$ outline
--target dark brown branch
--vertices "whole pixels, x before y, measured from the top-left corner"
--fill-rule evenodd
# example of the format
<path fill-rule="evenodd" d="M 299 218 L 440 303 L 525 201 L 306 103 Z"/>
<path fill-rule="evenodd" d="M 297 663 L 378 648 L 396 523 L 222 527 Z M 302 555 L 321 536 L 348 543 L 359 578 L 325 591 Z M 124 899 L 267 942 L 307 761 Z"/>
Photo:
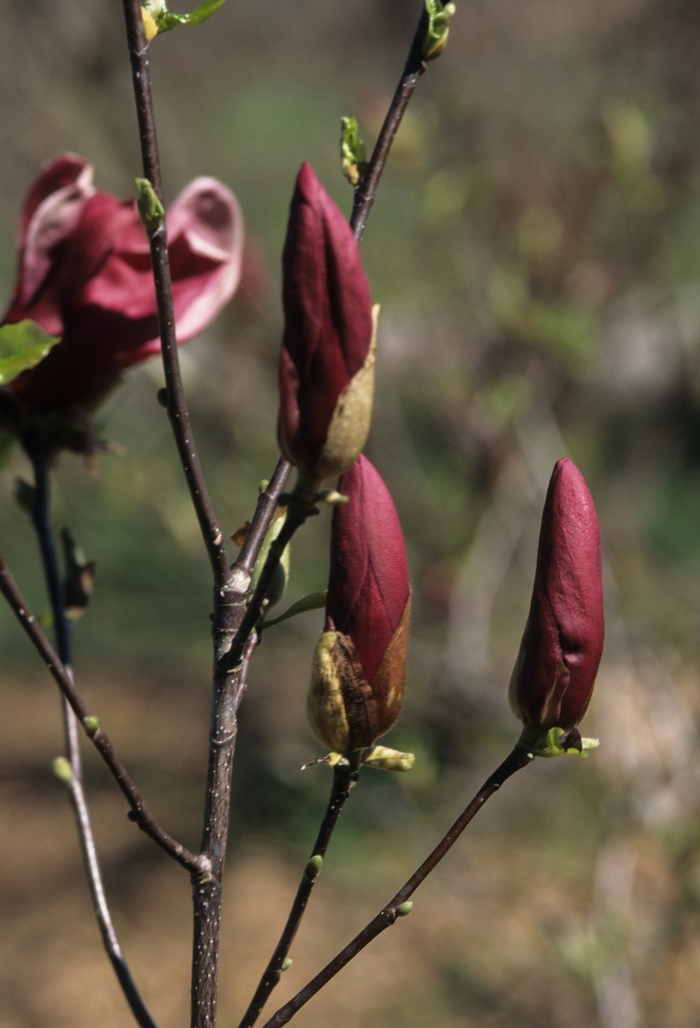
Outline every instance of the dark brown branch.
<path fill-rule="evenodd" d="M 215 582 L 220 588 L 227 582 L 229 569 L 223 537 L 214 512 L 195 445 L 182 383 L 177 346 L 170 268 L 168 256 L 166 224 L 164 220 L 159 228 L 149 234 L 152 264 L 156 291 L 162 355 L 167 391 L 167 408 L 178 451 L 213 572 Z M 162 204 L 164 200 L 152 98 L 148 46 L 145 39 L 140 0 L 123 0 L 145 178 L 149 179 Z"/>
<path fill-rule="evenodd" d="M 321 865 L 339 816 L 357 778 L 358 770 L 347 764 L 335 766 L 332 788 L 325 814 L 314 846 L 300 883 L 281 937 L 262 977 L 252 1000 L 238 1028 L 252 1028 L 274 988 L 279 982 L 284 963 L 298 930 L 314 885 L 320 873 Z M 321 861 L 315 862 L 316 857 L 321 857 Z"/>
<path fill-rule="evenodd" d="M 76 824 L 86 877 L 94 911 L 105 949 L 130 1008 L 140 1028 L 156 1028 L 154 1023 L 140 995 L 120 947 L 105 894 L 83 782 L 83 774 L 79 735 L 76 718 L 65 697 L 61 695 L 61 702 L 67 758 L 70 764 L 71 776 L 66 786 Z M 34 467 L 35 483 L 35 495 L 32 516 L 37 535 L 50 600 L 59 655 L 68 675 L 72 676 L 71 641 L 71 627 L 65 614 L 60 573 L 52 532 L 50 512 L 50 477 L 48 448 L 27 438 L 23 442 Z"/>
<path fill-rule="evenodd" d="M 428 16 L 424 2 L 406 63 L 371 157 L 368 168 L 355 193 L 352 214 L 350 220 L 357 242 L 361 241 L 369 214 L 375 198 L 377 188 L 394 139 L 409 102 L 418 83 L 426 69 L 421 53 L 423 40 L 428 26 Z"/>
<path fill-rule="evenodd" d="M 139 827 L 178 862 L 194 874 L 201 875 L 208 873 L 209 863 L 205 857 L 193 854 L 164 830 L 155 819 L 103 729 L 96 726 L 96 721 L 73 683 L 72 677 L 58 657 L 27 605 L 12 575 L 2 557 L 0 557 L 0 591 L 4 595 L 24 630 L 37 650 L 84 729 L 110 770 L 131 808 L 133 819 Z"/>
<path fill-rule="evenodd" d="M 210 865 L 210 874 L 193 878 L 194 936 L 191 994 L 191 1024 L 197 1028 L 214 1028 L 216 1021 L 223 879 L 230 809 L 231 771 L 237 731 L 237 711 L 247 686 L 247 675 L 251 657 L 257 643 L 257 636 L 254 632 L 247 642 L 239 666 L 231 673 L 220 671 L 215 672 L 203 836 L 201 848 Z M 219 641 L 226 646 L 226 635 Z"/>
<path fill-rule="evenodd" d="M 401 912 L 399 908 L 406 903 L 419 886 L 444 857 L 476 814 L 488 799 L 511 775 L 531 762 L 534 755 L 517 745 L 514 750 L 484 784 L 471 802 L 429 856 L 393 898 L 358 935 L 301 990 L 265 1023 L 264 1028 L 277 1028 L 288 1023 L 294 1015 L 344 967 L 375 938 L 394 923 Z"/>

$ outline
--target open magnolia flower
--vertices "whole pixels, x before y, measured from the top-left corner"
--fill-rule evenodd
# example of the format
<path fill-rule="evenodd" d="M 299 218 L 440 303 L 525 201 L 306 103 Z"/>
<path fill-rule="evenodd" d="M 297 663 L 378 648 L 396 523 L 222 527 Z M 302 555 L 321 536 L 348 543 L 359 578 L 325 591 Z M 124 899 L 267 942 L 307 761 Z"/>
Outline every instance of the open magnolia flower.
<path fill-rule="evenodd" d="M 534 586 L 529 615 L 510 685 L 509 700 L 515 714 L 525 725 L 528 745 L 544 755 L 556 755 L 557 743 L 574 730 L 584 715 L 591 699 L 604 642 L 604 622 L 600 536 L 593 500 L 583 477 L 572 461 L 564 457 L 554 466 L 542 518 Z M 576 731 L 570 748 L 581 750 L 581 740 Z M 583 740 L 590 746 L 594 744 L 595 740 Z"/>
<path fill-rule="evenodd" d="M 38 365 L 22 373 L 7 389 L 22 413 L 61 411 L 78 405 L 90 411 L 111 388 L 124 370 L 161 350 L 148 240 L 133 199 L 122 200 L 93 188 L 93 166 L 73 154 L 63 154 L 46 165 L 26 198 L 19 224 L 19 269 L 14 295 L 2 324 L 11 324 L 29 318 L 61 340 Z M 234 293 L 239 280 L 243 245 L 243 219 L 236 199 L 224 185 L 212 178 L 197 178 L 181 192 L 166 215 L 178 342 L 190 339 L 208 325 Z"/>
<path fill-rule="evenodd" d="M 404 538 L 391 495 L 378 472 L 363 455 L 340 479 L 339 489 L 348 496 L 348 503 L 334 509 L 331 539 L 331 563 L 326 608 L 326 625 L 316 648 L 307 713 L 314 733 L 331 750 L 346 756 L 369 747 L 393 725 L 402 709 L 410 615 L 410 587 Z M 365 755 L 364 762 L 394 770 L 407 770 L 413 763 L 412 755 L 377 747 Z"/>
<path fill-rule="evenodd" d="M 285 324 L 279 371 L 280 401 L 278 433 L 281 451 L 300 471 L 317 478 L 335 477 L 351 466 L 365 445 L 370 426 L 374 381 L 374 322 L 378 308 L 372 309 L 369 288 L 356 241 L 345 217 L 325 191 L 309 165 L 302 164 L 292 201 L 283 258 L 283 299 Z"/>

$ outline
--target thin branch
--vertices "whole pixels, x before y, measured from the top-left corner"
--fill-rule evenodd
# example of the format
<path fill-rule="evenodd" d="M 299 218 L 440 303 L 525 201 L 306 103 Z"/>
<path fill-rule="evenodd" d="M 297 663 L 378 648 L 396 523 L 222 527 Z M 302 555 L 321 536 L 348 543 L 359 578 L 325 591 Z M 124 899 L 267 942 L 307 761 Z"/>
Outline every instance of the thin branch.
<path fill-rule="evenodd" d="M 165 220 L 159 228 L 149 234 L 150 247 L 157 302 L 162 354 L 167 393 L 167 408 L 178 451 L 211 565 L 216 585 L 220 587 L 226 583 L 229 573 L 228 561 L 221 531 L 214 512 L 195 445 L 180 372 Z M 145 178 L 149 179 L 162 204 L 164 199 L 153 108 L 148 48 L 144 33 L 140 0 L 123 0 Z"/>
<path fill-rule="evenodd" d="M 24 630 L 40 655 L 82 726 L 102 757 L 131 807 L 133 819 L 139 827 L 178 862 L 194 874 L 207 874 L 209 869 L 208 861 L 201 855 L 195 855 L 170 835 L 158 824 L 101 726 L 95 727 L 98 722 L 74 685 L 71 675 L 61 661 L 25 601 L 4 559 L 0 555 L 0 592 L 4 595 Z"/>
<path fill-rule="evenodd" d="M 260 981 L 252 1000 L 238 1028 L 252 1028 L 274 988 L 279 982 L 285 961 L 298 930 L 314 885 L 320 873 L 324 857 L 339 816 L 357 778 L 358 770 L 347 764 L 337 764 L 334 769 L 333 783 L 326 811 L 314 846 L 300 883 L 281 937 Z"/>
<path fill-rule="evenodd" d="M 268 484 L 259 496 L 255 512 L 247 533 L 246 538 L 240 553 L 234 564 L 232 569 L 240 569 L 246 572 L 252 571 L 265 538 L 266 534 L 278 505 L 278 498 L 285 488 L 293 467 L 284 457 L 280 457 L 272 477 Z"/>
<path fill-rule="evenodd" d="M 424 2 L 406 63 L 371 157 L 367 171 L 356 189 L 350 223 L 358 243 L 362 239 L 369 214 L 375 198 L 377 188 L 394 139 L 409 102 L 418 83 L 426 69 L 421 53 L 423 40 L 428 26 L 428 15 Z"/>
<path fill-rule="evenodd" d="M 94 911 L 104 946 L 126 999 L 137 1023 L 143 1028 L 156 1028 L 135 984 L 119 943 L 106 899 L 84 787 L 80 744 L 76 718 L 63 695 L 61 701 L 66 749 L 72 772 L 67 790 L 76 823 L 83 862 Z M 59 568 L 53 538 L 50 516 L 50 473 L 47 447 L 42 446 L 26 448 L 34 469 L 35 491 L 32 519 L 36 530 L 50 601 L 58 650 L 67 674 L 72 678 L 71 631 L 64 607 Z"/>
<path fill-rule="evenodd" d="M 435 849 L 393 898 L 356 937 L 301 990 L 265 1023 L 264 1028 L 279 1028 L 289 1022 L 294 1015 L 344 967 L 375 938 L 394 923 L 398 916 L 409 911 L 400 909 L 447 853 L 469 823 L 488 799 L 511 775 L 531 762 L 534 755 L 517 745 L 509 756 L 487 780 Z"/>

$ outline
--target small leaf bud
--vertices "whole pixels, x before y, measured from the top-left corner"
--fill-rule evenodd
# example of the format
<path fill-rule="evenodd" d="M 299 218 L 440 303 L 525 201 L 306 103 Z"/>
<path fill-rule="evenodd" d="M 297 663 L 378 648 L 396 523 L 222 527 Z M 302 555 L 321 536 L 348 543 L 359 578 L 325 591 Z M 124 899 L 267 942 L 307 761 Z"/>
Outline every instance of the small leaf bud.
<path fill-rule="evenodd" d="M 137 207 L 141 221 L 147 232 L 151 235 L 159 229 L 165 219 L 165 211 L 161 202 L 157 195 L 153 186 L 149 180 L 144 178 L 135 178 L 137 193 Z"/>
<path fill-rule="evenodd" d="M 396 908 L 396 915 L 399 917 L 403 917 L 408 915 L 412 911 L 413 907 L 413 903 L 411 900 L 407 900 Z"/>
<path fill-rule="evenodd" d="M 88 716 L 82 719 L 82 723 L 89 737 L 92 738 L 100 728 L 100 721 L 98 717 L 94 716 Z"/>
<path fill-rule="evenodd" d="M 317 853 L 316 855 L 312 856 L 308 862 L 305 871 L 306 877 L 313 881 L 317 878 L 321 871 L 323 864 L 323 857 Z"/>
<path fill-rule="evenodd" d="M 52 769 L 53 773 L 57 779 L 67 785 L 71 783 L 73 779 L 73 769 L 68 759 L 63 756 L 57 756 L 52 763 Z"/>
<path fill-rule="evenodd" d="M 408 771 L 415 765 L 415 757 L 413 753 L 402 752 L 383 746 L 374 746 L 362 759 L 363 764 L 383 770 L 402 772 Z"/>

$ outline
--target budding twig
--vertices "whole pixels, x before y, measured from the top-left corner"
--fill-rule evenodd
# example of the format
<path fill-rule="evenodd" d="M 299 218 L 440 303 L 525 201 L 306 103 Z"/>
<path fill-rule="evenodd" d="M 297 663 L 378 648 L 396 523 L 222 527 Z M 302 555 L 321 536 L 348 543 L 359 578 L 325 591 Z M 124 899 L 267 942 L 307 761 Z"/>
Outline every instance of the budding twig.
<path fill-rule="evenodd" d="M 229 569 L 223 539 L 210 498 L 195 445 L 183 388 L 178 355 L 166 226 L 164 219 L 157 227 L 148 231 L 157 302 L 162 355 L 168 398 L 167 408 L 180 458 L 217 586 L 222 587 L 228 579 Z M 152 97 L 148 47 L 145 39 L 140 0 L 123 0 L 145 178 L 149 181 L 160 203 L 164 203 L 163 190 Z"/>
<path fill-rule="evenodd" d="M 205 857 L 195 855 L 165 831 L 155 819 L 114 748 L 110 740 L 76 688 L 70 674 L 54 650 L 25 601 L 4 559 L 0 555 L 0 591 L 5 597 L 24 630 L 39 653 L 67 701 L 109 769 L 130 806 L 138 826 L 179 863 L 194 874 L 202 875 L 208 872 L 208 863 Z"/>
<path fill-rule="evenodd" d="M 154 1023 L 139 993 L 120 947 L 105 894 L 83 782 L 82 760 L 76 718 L 66 698 L 61 696 L 66 750 L 70 767 L 70 775 L 65 784 L 75 819 L 86 876 L 94 911 L 104 946 L 126 999 L 140 1028 L 156 1028 Z M 71 631 L 64 607 L 59 568 L 54 545 L 50 519 L 50 476 L 46 446 L 26 447 L 34 468 L 35 486 L 32 518 L 37 534 L 52 612 L 57 645 L 66 673 L 72 680 Z"/>
<path fill-rule="evenodd" d="M 429 18 L 426 6 L 422 3 L 421 13 L 402 74 L 380 132 L 366 172 L 356 190 L 350 222 L 358 242 L 362 239 L 368 217 L 375 198 L 377 188 L 394 139 L 414 91 L 426 68 L 422 53 L 423 42 L 429 23 Z"/>
<path fill-rule="evenodd" d="M 288 954 L 302 919 L 314 885 L 320 873 L 324 857 L 340 813 L 357 779 L 358 771 L 348 763 L 335 765 L 333 782 L 327 808 L 310 858 L 306 865 L 285 926 L 276 948 L 266 968 L 239 1028 L 252 1028 L 271 993 L 278 983 Z"/>
<path fill-rule="evenodd" d="M 531 762 L 534 755 L 517 745 L 509 756 L 487 780 L 467 807 L 428 857 L 399 891 L 362 931 L 301 990 L 266 1022 L 263 1028 L 281 1028 L 319 991 L 375 938 L 394 923 L 397 917 L 409 912 L 408 901 L 414 892 L 452 847 L 468 824 L 488 799 L 511 775 Z"/>

